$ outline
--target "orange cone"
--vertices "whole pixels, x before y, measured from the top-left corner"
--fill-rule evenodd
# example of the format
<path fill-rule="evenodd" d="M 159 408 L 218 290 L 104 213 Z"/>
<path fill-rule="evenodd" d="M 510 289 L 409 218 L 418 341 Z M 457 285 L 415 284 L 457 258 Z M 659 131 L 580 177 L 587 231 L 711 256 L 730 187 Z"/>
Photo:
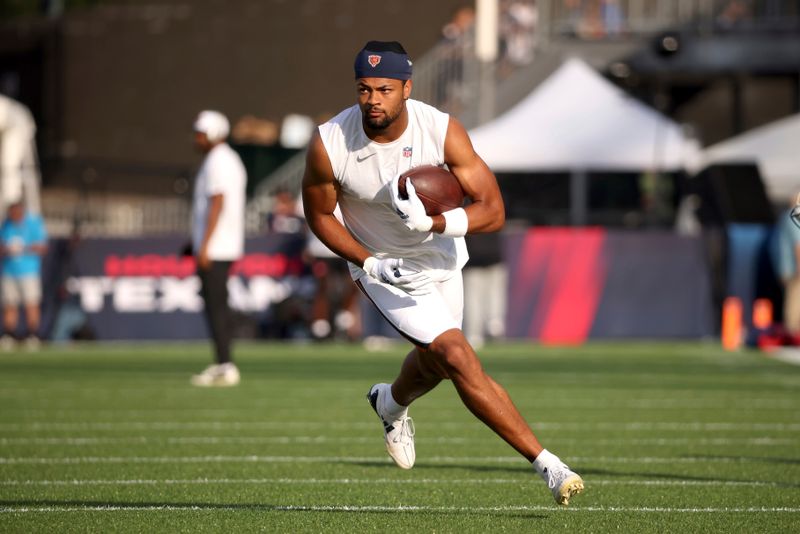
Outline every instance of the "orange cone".
<path fill-rule="evenodd" d="M 766 330 L 772 326 L 773 318 L 773 310 L 772 303 L 769 299 L 763 298 L 759 298 L 754 301 L 753 306 L 753 315 L 752 320 L 754 328 L 760 330 Z"/>
<path fill-rule="evenodd" d="M 722 314 L 722 324 L 721 335 L 723 348 L 730 351 L 737 350 L 741 347 L 743 338 L 742 313 L 742 304 L 740 299 L 736 297 L 728 297 L 723 301 Z"/>

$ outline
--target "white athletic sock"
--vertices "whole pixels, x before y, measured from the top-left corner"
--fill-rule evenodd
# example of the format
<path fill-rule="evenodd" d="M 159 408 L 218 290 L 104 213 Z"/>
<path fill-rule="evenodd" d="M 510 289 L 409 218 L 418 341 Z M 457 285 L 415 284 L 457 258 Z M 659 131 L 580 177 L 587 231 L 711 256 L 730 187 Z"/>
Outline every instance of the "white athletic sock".
<path fill-rule="evenodd" d="M 533 466 L 539 475 L 544 477 L 544 469 L 557 462 L 561 462 L 559 458 L 545 449 L 544 448 L 532 463 Z"/>
<path fill-rule="evenodd" d="M 381 408 L 381 414 L 388 420 L 396 420 L 406 415 L 408 407 L 398 404 L 393 397 L 391 390 L 391 385 L 388 385 L 386 393 L 387 393 L 383 398 L 383 402 Z"/>

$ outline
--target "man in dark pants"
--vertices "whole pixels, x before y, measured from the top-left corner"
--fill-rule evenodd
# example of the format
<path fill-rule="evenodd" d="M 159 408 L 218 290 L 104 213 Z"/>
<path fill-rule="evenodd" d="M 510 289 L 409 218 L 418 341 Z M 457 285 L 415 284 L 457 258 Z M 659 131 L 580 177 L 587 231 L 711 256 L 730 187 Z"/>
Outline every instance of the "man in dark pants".
<path fill-rule="evenodd" d="M 242 256 L 244 251 L 244 221 L 246 172 L 240 157 L 225 141 L 229 131 L 229 123 L 225 116 L 215 111 L 203 111 L 198 116 L 194 124 L 196 147 L 206 155 L 195 181 L 192 216 L 192 248 L 197 264 L 197 270 L 201 283 L 201 294 L 205 303 L 205 312 L 215 351 L 216 363 L 208 367 L 201 373 L 192 377 L 192 384 L 199 386 L 232 386 L 239 383 L 240 377 L 239 370 L 231 360 L 231 322 L 227 286 L 228 274 L 231 264 Z"/>

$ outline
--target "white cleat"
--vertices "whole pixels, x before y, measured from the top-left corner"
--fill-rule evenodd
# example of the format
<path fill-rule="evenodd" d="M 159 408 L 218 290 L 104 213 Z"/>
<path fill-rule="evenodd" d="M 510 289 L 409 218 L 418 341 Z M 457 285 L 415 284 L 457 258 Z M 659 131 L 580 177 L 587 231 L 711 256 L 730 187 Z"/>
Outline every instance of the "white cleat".
<path fill-rule="evenodd" d="M 539 458 L 533 463 L 536 470 L 547 484 L 557 504 L 567 506 L 571 497 L 580 493 L 584 490 L 584 483 L 581 477 L 573 471 L 557 457 L 544 450 L 540 457 L 544 456 L 548 459 L 542 458 L 543 462 L 538 462 Z"/>
<path fill-rule="evenodd" d="M 415 430 L 412 418 L 404 415 L 395 420 L 389 421 L 383 416 L 381 408 L 386 394 L 390 393 L 390 384 L 376 384 L 371 387 L 367 395 L 367 400 L 380 419 L 384 428 L 385 442 L 387 451 L 397 466 L 403 469 L 411 469 L 415 462 L 415 447 L 414 440 Z"/>
<path fill-rule="evenodd" d="M 240 374 L 238 368 L 232 363 L 210 365 L 202 373 L 192 376 L 191 381 L 192 385 L 200 387 L 226 387 L 238 385 L 240 381 Z"/>

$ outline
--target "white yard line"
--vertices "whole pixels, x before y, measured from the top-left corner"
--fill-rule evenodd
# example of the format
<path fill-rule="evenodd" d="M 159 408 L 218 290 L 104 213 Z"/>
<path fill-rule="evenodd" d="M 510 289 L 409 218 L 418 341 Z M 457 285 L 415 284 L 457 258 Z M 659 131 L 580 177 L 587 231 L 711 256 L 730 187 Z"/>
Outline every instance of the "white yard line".
<path fill-rule="evenodd" d="M 704 409 L 725 409 L 749 412 L 757 412 L 764 407 L 773 410 L 795 410 L 800 406 L 800 402 L 784 396 L 776 398 L 765 397 L 709 398 L 680 396 L 682 397 L 656 397 L 629 399 L 606 399 L 599 404 L 596 398 L 579 398 L 569 397 L 562 399 L 527 399 L 538 408 L 549 406 L 574 407 L 586 410 L 634 409 L 696 409 L 700 407 Z M 231 416 L 236 417 L 241 415 L 241 409 L 213 409 L 171 408 L 133 409 L 95 409 L 82 407 L 74 409 L 51 409 L 30 407 L 14 411 L 25 419 L 53 417 L 61 419 L 83 419 L 87 416 L 99 418 L 152 418 L 157 415 L 164 416 L 190 416 L 206 419 L 223 419 Z M 278 404 L 267 399 L 250 406 L 255 409 L 268 409 L 274 412 L 285 414 L 308 411 L 302 406 Z M 459 404 L 449 402 L 439 408 L 447 413 L 460 413 L 464 408 Z M 342 401 L 338 406 L 344 409 L 353 405 Z M 32 395 L 32 403 L 44 398 L 40 395 Z M 527 400 L 523 398 L 517 404 L 524 405 Z"/>
<path fill-rule="evenodd" d="M 28 431 L 117 430 L 245 430 L 284 428 L 330 428 L 330 422 L 316 421 L 253 421 L 159 422 L 144 422 L 117 421 L 113 422 L 76 422 L 72 423 L 54 422 L 0 423 L 0 431 Z M 579 423 L 535 422 L 531 425 L 536 429 L 569 430 L 607 430 L 621 431 L 654 430 L 707 431 L 746 430 L 769 431 L 800 431 L 800 422 L 792 423 L 720 422 L 669 422 L 647 421 L 629 421 L 625 422 L 583 422 Z M 376 424 L 370 421 L 352 422 L 336 422 L 337 429 L 375 428 Z M 438 428 L 463 429 L 465 423 L 429 421 L 428 426 Z"/>
<path fill-rule="evenodd" d="M 20 480 L 1 480 L 0 486 L 24 487 L 29 486 L 130 486 L 185 485 L 311 485 L 412 485 L 439 484 L 445 485 L 520 484 L 528 484 L 533 478 L 525 476 L 517 479 L 508 478 L 440 479 L 422 478 L 416 479 L 366 478 L 332 478 L 328 479 L 308 478 L 253 478 L 247 479 L 223 478 L 211 479 L 207 478 L 187 479 L 110 479 Z M 784 485 L 777 482 L 709 480 L 637 480 L 587 479 L 587 485 L 620 486 L 707 487 L 780 487 Z"/>
<path fill-rule="evenodd" d="M 693 508 L 653 507 L 610 507 L 594 506 L 582 507 L 578 506 L 561 508 L 553 506 L 491 506 L 477 507 L 465 506 L 461 507 L 445 506 L 385 506 L 377 505 L 367 506 L 351 505 L 329 506 L 281 505 L 253 505 L 253 509 L 262 509 L 266 511 L 301 512 L 406 512 L 483 513 L 506 512 L 553 512 L 592 513 L 597 512 L 606 513 L 610 512 L 633 513 L 723 513 L 800 513 L 800 507 L 715 507 Z M 29 506 L 19 507 L 9 506 L 0 508 L 0 513 L 21 514 L 27 513 L 100 512 L 151 511 L 225 511 L 240 512 L 242 508 L 222 505 L 217 506 L 171 505 L 148 506 L 128 505 L 123 506 L 110 504 L 105 506 L 90 505 L 84 506 L 73 505 L 33 507 Z"/>
<path fill-rule="evenodd" d="M 389 458 L 385 456 L 370 457 L 348 456 L 328 456 L 230 455 L 201 455 L 199 456 L 90 456 L 68 457 L 0 457 L 0 465 L 16 465 L 29 464 L 52 465 L 87 464 L 174 464 L 197 463 L 358 463 L 389 462 Z M 638 457 L 609 456 L 577 457 L 570 456 L 570 463 L 583 463 L 591 465 L 604 464 L 701 464 L 719 463 L 732 464 L 768 462 L 769 458 L 721 457 L 690 456 L 680 457 L 671 456 L 663 457 L 644 456 Z M 525 463 L 520 456 L 431 456 L 425 458 L 425 462 L 431 464 L 439 463 L 446 464 L 471 463 L 477 464 L 494 463 Z"/>
<path fill-rule="evenodd" d="M 173 445 L 196 444 L 316 444 L 339 443 L 371 443 L 382 440 L 380 436 L 361 437 L 321 436 L 299 435 L 301 436 L 202 436 L 168 437 L 135 436 L 114 438 L 110 437 L 79 436 L 69 437 L 34 437 L 0 438 L 0 445 L 59 445 L 76 446 L 118 444 L 168 444 Z M 611 445 L 620 444 L 643 445 L 750 445 L 771 446 L 792 445 L 797 443 L 798 439 L 764 436 L 753 438 L 744 437 L 722 438 L 613 438 L 591 439 L 592 445 Z M 494 436 L 480 437 L 419 437 L 416 442 L 443 444 L 451 444 L 489 442 L 496 440 Z M 559 443 L 585 443 L 587 438 L 558 438 Z"/>

